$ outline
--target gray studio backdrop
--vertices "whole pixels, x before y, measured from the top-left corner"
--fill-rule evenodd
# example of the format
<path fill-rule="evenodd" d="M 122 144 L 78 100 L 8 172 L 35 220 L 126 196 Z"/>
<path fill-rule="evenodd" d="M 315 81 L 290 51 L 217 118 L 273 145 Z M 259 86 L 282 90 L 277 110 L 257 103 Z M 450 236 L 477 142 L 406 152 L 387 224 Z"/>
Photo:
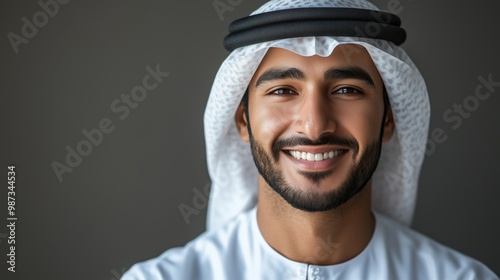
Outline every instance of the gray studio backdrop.
<path fill-rule="evenodd" d="M 7 0 L 0 3 L 1 23 L 1 155 L 0 226 L 0 279 L 118 279 L 133 263 L 155 257 L 168 248 L 184 244 L 204 231 L 206 210 L 202 193 L 209 185 L 206 163 L 202 117 L 212 82 L 220 64 L 227 55 L 221 43 L 232 20 L 250 13 L 265 1 L 236 0 L 202 1 L 101 1 L 61 0 L 21 1 Z M 500 51 L 497 2 L 484 0 L 472 1 L 377 0 L 376 5 L 400 15 L 409 36 L 404 46 L 426 79 L 432 104 L 431 138 L 421 176 L 418 202 L 413 227 L 439 241 L 484 262 L 499 275 L 500 271 L 499 135 Z M 15 274 L 8 271 L 7 255 L 10 251 L 7 204 L 7 167 L 10 163 L 16 165 L 15 214 Z M 179 212 L 179 207 L 189 206 L 199 211 L 185 219 Z M 489 79 L 495 83 L 482 87 L 480 99 L 475 89 Z"/>

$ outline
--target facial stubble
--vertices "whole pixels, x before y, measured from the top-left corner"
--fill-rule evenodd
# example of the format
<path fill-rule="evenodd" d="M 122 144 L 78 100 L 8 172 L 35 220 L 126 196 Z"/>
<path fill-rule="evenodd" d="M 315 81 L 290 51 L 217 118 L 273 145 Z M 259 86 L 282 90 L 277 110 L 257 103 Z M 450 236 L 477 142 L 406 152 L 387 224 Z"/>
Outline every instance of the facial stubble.
<path fill-rule="evenodd" d="M 277 193 L 288 203 L 295 208 L 309 212 L 315 212 L 326 211 L 337 208 L 349 200 L 363 189 L 372 176 L 377 166 L 379 160 L 381 149 L 381 140 L 376 141 L 369 143 L 356 164 L 359 148 L 357 142 L 353 139 L 341 138 L 332 134 L 325 136 L 314 142 L 305 138 L 291 138 L 282 140 L 278 140 L 273 143 L 272 154 L 267 153 L 261 144 L 252 137 L 251 129 L 249 132 L 251 149 L 254 161 L 259 172 L 270 187 Z M 278 162 L 281 155 L 282 147 L 293 146 L 293 144 L 312 145 L 327 144 L 348 146 L 353 153 L 351 166 L 345 180 L 340 184 L 329 191 L 325 191 L 321 192 L 314 188 L 304 188 L 306 191 L 296 186 L 293 186 L 284 179 L 283 173 L 278 166 Z M 329 176 L 335 176 L 334 171 L 330 170 L 322 172 L 310 172 L 298 171 L 299 174 L 303 176 L 313 185 L 317 185 L 324 179 Z"/>

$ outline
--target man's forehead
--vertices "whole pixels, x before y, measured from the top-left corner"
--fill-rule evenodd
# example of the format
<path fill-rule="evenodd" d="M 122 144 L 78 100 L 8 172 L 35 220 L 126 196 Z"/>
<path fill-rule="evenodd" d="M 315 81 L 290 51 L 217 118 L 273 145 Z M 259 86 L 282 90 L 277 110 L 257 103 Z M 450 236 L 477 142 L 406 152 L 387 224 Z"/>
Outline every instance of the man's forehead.
<path fill-rule="evenodd" d="M 268 63 L 286 64 L 290 61 L 299 62 L 318 62 L 322 60 L 329 60 L 330 63 L 341 63 L 350 64 L 364 62 L 373 62 L 367 50 L 363 46 L 356 44 L 340 44 L 334 48 L 334 49 L 328 57 L 323 57 L 318 55 L 306 56 L 301 55 L 289 50 L 282 48 L 270 47 L 262 61 L 261 65 Z"/>
<path fill-rule="evenodd" d="M 369 73 L 373 79 L 381 79 L 380 75 L 368 51 L 363 46 L 356 44 L 340 44 L 334 48 L 329 56 L 324 57 L 318 55 L 308 56 L 304 56 L 283 48 L 270 48 L 267 52 L 253 76 L 251 81 L 255 86 L 255 81 L 266 71 L 270 69 L 278 69 L 295 68 L 300 70 L 307 75 L 308 70 L 313 70 L 319 75 L 323 75 L 324 72 L 334 67 L 342 68 L 345 67 L 356 67 L 364 70 Z"/>

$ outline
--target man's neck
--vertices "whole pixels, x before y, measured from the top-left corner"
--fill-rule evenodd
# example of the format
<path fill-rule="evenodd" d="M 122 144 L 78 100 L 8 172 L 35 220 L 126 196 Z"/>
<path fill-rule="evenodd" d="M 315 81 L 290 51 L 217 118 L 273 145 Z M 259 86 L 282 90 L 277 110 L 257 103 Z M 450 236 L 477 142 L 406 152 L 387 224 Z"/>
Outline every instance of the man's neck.
<path fill-rule="evenodd" d="M 299 262 L 318 265 L 329 265 L 341 263 L 349 260 L 361 253 L 368 244 L 373 234 L 375 226 L 375 220 L 371 210 L 371 181 L 356 195 L 337 209 L 323 212 L 313 213 L 306 212 L 292 207 L 267 185 L 263 179 L 259 177 L 259 197 L 257 215 L 258 226 L 264 238 L 272 248 L 287 258 Z"/>

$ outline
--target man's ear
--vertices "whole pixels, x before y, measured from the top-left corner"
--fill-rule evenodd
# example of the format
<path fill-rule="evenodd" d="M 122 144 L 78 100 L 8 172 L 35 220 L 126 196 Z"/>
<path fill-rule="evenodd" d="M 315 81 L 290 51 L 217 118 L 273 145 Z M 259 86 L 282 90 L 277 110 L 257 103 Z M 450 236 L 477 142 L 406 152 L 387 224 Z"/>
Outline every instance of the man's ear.
<path fill-rule="evenodd" d="M 385 122 L 384 120 L 383 133 L 382 142 L 384 143 L 390 141 L 393 136 L 395 129 L 395 125 L 392 110 L 390 105 L 388 105 L 386 117 Z"/>
<path fill-rule="evenodd" d="M 248 126 L 248 124 L 243 103 L 241 102 L 237 109 L 235 116 L 235 120 L 240 137 L 244 142 L 248 142 L 250 141 L 249 136 L 247 124 Z"/>

